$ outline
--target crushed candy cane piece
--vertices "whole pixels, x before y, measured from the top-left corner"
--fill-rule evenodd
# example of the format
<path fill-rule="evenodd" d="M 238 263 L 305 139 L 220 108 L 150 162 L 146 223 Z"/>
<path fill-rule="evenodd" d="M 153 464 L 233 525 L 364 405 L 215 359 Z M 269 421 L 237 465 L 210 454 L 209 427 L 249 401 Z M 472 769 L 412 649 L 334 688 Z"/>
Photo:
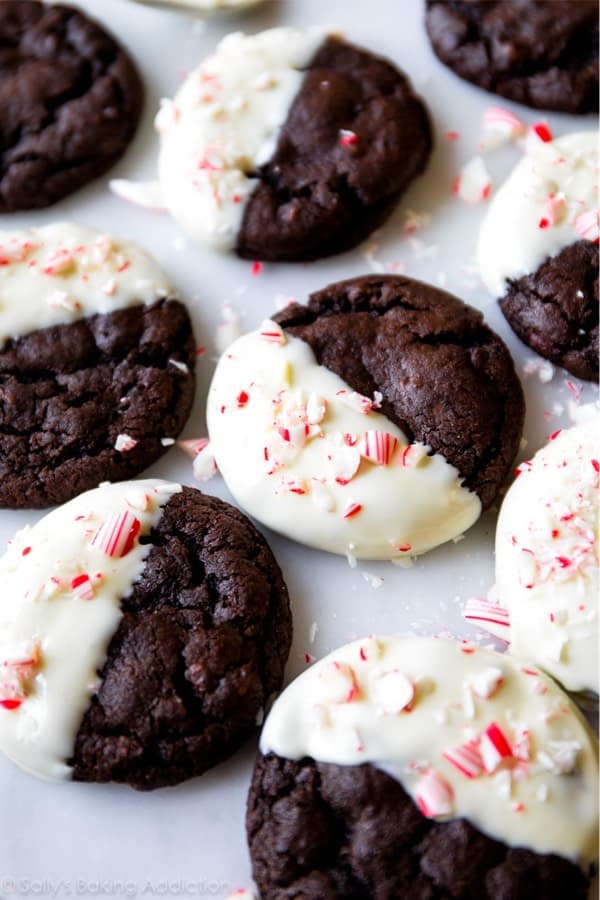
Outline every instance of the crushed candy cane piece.
<path fill-rule="evenodd" d="M 408 708 L 414 699 L 414 686 L 407 676 L 395 669 L 377 676 L 374 681 L 374 695 L 379 708 L 386 714 L 395 715 Z"/>
<path fill-rule="evenodd" d="M 190 456 L 194 458 L 209 445 L 209 438 L 205 437 L 199 438 L 178 440 L 177 445 Z"/>
<path fill-rule="evenodd" d="M 471 685 L 474 693 L 479 697 L 483 699 L 488 699 L 494 695 L 503 682 L 503 673 L 501 669 L 497 667 L 488 667 L 478 673 L 471 681 Z"/>
<path fill-rule="evenodd" d="M 592 209 L 580 214 L 575 218 L 574 227 L 576 232 L 579 237 L 596 243 L 600 243 L 600 210 Z"/>
<path fill-rule="evenodd" d="M 125 433 L 118 434 L 113 448 L 119 452 L 125 453 L 133 450 L 138 443 L 138 441 Z"/>
<path fill-rule="evenodd" d="M 319 673 L 319 678 L 321 682 L 322 694 L 321 699 L 325 702 L 337 704 L 343 704 L 352 702 L 357 698 L 358 690 L 354 672 L 351 666 L 343 662 L 333 661 L 322 668 Z"/>
<path fill-rule="evenodd" d="M 551 740 L 548 744 L 548 748 L 541 751 L 537 754 L 537 759 L 544 768 L 554 774 L 564 775 L 573 773 L 577 766 L 577 757 L 582 748 L 580 744 L 576 741 L 562 740 Z"/>
<path fill-rule="evenodd" d="M 133 548 L 135 541 L 141 529 L 141 522 L 129 511 L 111 514 L 94 534 L 90 543 L 99 551 L 112 558 L 120 558 L 128 554 Z"/>
<path fill-rule="evenodd" d="M 435 818 L 452 814 L 454 810 L 454 795 L 452 787 L 435 769 L 429 769 L 420 780 L 417 791 L 417 805 L 424 816 L 428 818 Z"/>
<path fill-rule="evenodd" d="M 448 748 L 442 755 L 445 759 L 467 778 L 475 778 L 482 774 L 484 770 L 484 766 L 482 757 L 478 747 L 477 741 L 471 740 L 464 744 Z"/>
<path fill-rule="evenodd" d="M 94 600 L 94 589 L 93 584 L 88 574 L 82 574 L 73 578 L 71 582 L 71 589 L 76 596 L 83 600 Z"/>
<path fill-rule="evenodd" d="M 478 598 L 468 598 L 465 603 L 463 611 L 463 616 L 466 620 L 476 622 L 492 634 L 497 637 L 509 642 L 510 638 L 510 621 L 508 609 L 487 600 Z"/>
<path fill-rule="evenodd" d="M 193 464 L 193 472 L 194 476 L 198 481 L 203 482 L 210 480 L 217 472 L 217 465 L 215 457 L 208 439 L 202 446 L 197 449 Z M 202 442 L 206 439 L 201 439 L 197 444 Z"/>
<path fill-rule="evenodd" d="M 278 324 L 271 320 L 265 320 L 261 325 L 259 333 L 262 339 L 270 343 L 274 343 L 283 346 L 286 342 L 286 338 L 282 328 Z"/>
<path fill-rule="evenodd" d="M 526 133 L 526 124 L 508 109 L 498 106 L 490 106 L 483 114 L 483 134 L 480 148 L 485 152 L 495 149 L 501 145 L 522 136 Z"/>
<path fill-rule="evenodd" d="M 508 759 L 512 757 L 512 749 L 504 733 L 498 724 L 493 722 L 486 729 L 480 739 L 480 750 L 485 770 L 490 774 L 496 771 L 504 759 Z"/>
<path fill-rule="evenodd" d="M 486 201 L 490 195 L 492 183 L 489 173 L 482 158 L 478 156 L 471 160 L 462 168 L 453 185 L 453 193 L 466 204 L 473 205 Z"/>
<path fill-rule="evenodd" d="M 368 430 L 364 434 L 358 446 L 360 455 L 371 462 L 377 465 L 388 465 L 398 445 L 398 441 L 394 436 L 387 432 L 375 430 Z"/>

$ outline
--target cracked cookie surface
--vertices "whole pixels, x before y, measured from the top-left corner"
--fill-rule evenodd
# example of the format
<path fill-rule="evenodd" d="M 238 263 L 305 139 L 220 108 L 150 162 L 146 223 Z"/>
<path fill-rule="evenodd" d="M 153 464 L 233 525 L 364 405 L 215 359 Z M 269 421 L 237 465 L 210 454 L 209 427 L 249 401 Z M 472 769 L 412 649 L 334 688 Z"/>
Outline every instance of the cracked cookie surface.
<path fill-rule="evenodd" d="M 366 900 L 373 897 L 384 900 L 406 897 L 416 900 L 523 900 L 533 897 L 557 900 L 566 896 L 583 900 L 587 896 L 588 880 L 577 866 L 563 858 L 510 847 L 483 834 L 463 818 L 441 823 L 424 817 L 398 781 L 369 764 L 344 766 L 320 763 L 307 758 L 299 761 L 285 760 L 272 753 L 258 756 L 248 799 L 247 830 L 254 877 L 264 900 L 285 900 L 301 897 L 307 900 Z"/>
<path fill-rule="evenodd" d="M 325 41 L 312 60 L 280 133 L 274 156 L 256 172 L 259 182 L 250 196 L 237 239 L 236 253 L 246 258 L 272 260 L 310 260 L 345 250 L 355 245 L 387 218 L 398 198 L 412 180 L 424 170 L 431 151 L 432 141 L 428 113 L 405 76 L 388 62 L 331 36 Z"/>
<path fill-rule="evenodd" d="M 179 301 L 167 298 L 150 305 L 139 305 L 43 329 L 9 341 L 0 349 L 0 508 L 40 508 L 63 502 L 105 480 L 121 480 L 139 473 L 167 451 L 160 439 L 176 437 L 185 424 L 193 403 L 194 389 L 195 345 L 188 313 Z M 125 434 L 138 442 L 132 449 L 123 452 L 116 449 L 117 436 Z"/>
<path fill-rule="evenodd" d="M 0 3 L 0 213 L 49 206 L 105 172 L 121 157 L 135 133 L 142 105 L 143 89 L 137 72 L 127 53 L 101 26 L 73 7 L 18 0 Z"/>
<path fill-rule="evenodd" d="M 426 28 L 434 50 L 439 59 L 459 76 L 486 90 L 535 108 L 571 113 L 588 113 L 598 111 L 598 23 L 597 4 L 591 0 L 491 0 L 427 0 Z"/>
<path fill-rule="evenodd" d="M 368 397 L 379 391 L 383 396 L 381 412 L 406 433 L 409 440 L 424 442 L 459 470 L 467 487 L 477 493 L 484 507 L 490 506 L 510 468 L 519 445 L 524 417 L 524 397 L 510 354 L 500 338 L 484 323 L 481 313 L 449 294 L 418 281 L 398 276 L 365 276 L 332 285 L 311 295 L 307 306 L 291 305 L 274 317 L 283 328 L 310 345 L 318 361 L 343 379 L 354 390 Z"/>
<path fill-rule="evenodd" d="M 107 659 L 100 673 L 100 688 L 93 698 L 77 734 L 72 764 L 74 780 L 123 782 L 142 790 L 171 785 L 199 774 L 229 756 L 254 730 L 268 697 L 280 688 L 291 639 L 291 617 L 287 591 L 280 570 L 264 538 L 241 512 L 217 498 L 186 487 L 167 502 L 157 527 L 144 540 L 152 545 L 141 578 L 134 584 L 131 594 L 122 601 L 122 620 L 108 647 Z"/>
<path fill-rule="evenodd" d="M 599 299 L 598 273 L 599 250 L 597 245 L 587 240 L 580 240 L 563 249 L 556 255 L 546 259 L 536 271 L 519 279 L 509 280 L 506 293 L 499 301 L 503 314 L 518 337 L 540 355 L 584 380 L 598 381 Z"/>

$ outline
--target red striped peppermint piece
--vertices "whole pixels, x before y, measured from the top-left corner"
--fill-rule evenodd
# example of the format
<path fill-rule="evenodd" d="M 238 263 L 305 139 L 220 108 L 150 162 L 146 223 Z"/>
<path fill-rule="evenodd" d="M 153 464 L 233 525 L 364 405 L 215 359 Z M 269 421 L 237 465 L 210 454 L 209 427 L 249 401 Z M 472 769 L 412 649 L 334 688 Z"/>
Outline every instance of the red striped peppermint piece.
<path fill-rule="evenodd" d="M 474 693 L 479 697 L 483 699 L 489 699 L 494 695 L 501 685 L 503 681 L 503 673 L 501 669 L 497 667 L 487 667 L 476 674 L 471 681 L 471 686 Z"/>
<path fill-rule="evenodd" d="M 574 227 L 576 232 L 579 237 L 596 243 L 600 243 L 600 214 L 598 210 L 592 209 L 580 214 L 574 221 Z"/>
<path fill-rule="evenodd" d="M 435 769 L 429 769 L 420 780 L 417 792 L 417 805 L 424 816 L 428 818 L 435 818 L 452 814 L 454 807 L 454 795 L 452 787 Z"/>
<path fill-rule="evenodd" d="M 479 747 L 485 770 L 489 773 L 493 773 L 498 767 L 504 759 L 513 758 L 512 750 L 508 740 L 504 733 L 498 724 L 493 722 L 486 729 L 481 737 Z"/>
<path fill-rule="evenodd" d="M 190 456 L 194 458 L 208 446 L 209 442 L 208 437 L 201 437 L 203 438 L 178 440 L 176 444 Z"/>
<path fill-rule="evenodd" d="M 349 502 L 345 508 L 343 515 L 343 519 L 349 519 L 354 517 L 358 515 L 362 510 L 362 504 L 354 502 Z"/>
<path fill-rule="evenodd" d="M 92 537 L 91 544 L 99 551 L 112 558 L 120 558 L 126 555 L 132 550 L 141 528 L 141 522 L 130 511 L 123 511 L 109 516 Z"/>
<path fill-rule="evenodd" d="M 271 320 L 266 320 L 262 325 L 259 332 L 260 337 L 267 342 L 279 345 L 284 345 L 286 342 L 286 337 L 281 327 L 276 323 Z"/>
<path fill-rule="evenodd" d="M 94 588 L 89 575 L 84 573 L 74 577 L 71 582 L 71 589 L 75 595 L 84 600 L 93 600 L 94 596 Z"/>
<path fill-rule="evenodd" d="M 1 707 L 9 711 L 13 711 L 19 708 L 22 704 L 23 700 L 15 698 L 8 698 L 4 699 L 0 698 L 0 707 Z"/>
<path fill-rule="evenodd" d="M 360 454 L 371 462 L 377 465 L 388 465 L 398 445 L 398 441 L 394 436 L 387 432 L 375 430 L 368 430 L 364 434 L 358 446 Z"/>
<path fill-rule="evenodd" d="M 138 443 L 137 440 L 126 434 L 123 433 L 118 435 L 115 441 L 114 448 L 119 452 L 125 453 L 133 450 Z"/>
<path fill-rule="evenodd" d="M 476 622 L 487 631 L 499 638 L 508 642 L 510 641 L 510 622 L 509 611 L 505 608 L 484 599 L 476 598 L 470 598 L 466 600 L 463 612 L 463 616 L 466 620 Z"/>
<path fill-rule="evenodd" d="M 357 698 L 358 690 L 354 672 L 351 666 L 343 662 L 333 661 L 322 668 L 319 674 L 321 694 L 319 699 L 325 702 L 339 704 L 352 702 Z"/>
<path fill-rule="evenodd" d="M 484 770 L 483 760 L 478 745 L 477 741 L 472 740 L 464 744 L 448 748 L 442 755 L 445 759 L 466 777 L 470 779 L 478 777 Z"/>

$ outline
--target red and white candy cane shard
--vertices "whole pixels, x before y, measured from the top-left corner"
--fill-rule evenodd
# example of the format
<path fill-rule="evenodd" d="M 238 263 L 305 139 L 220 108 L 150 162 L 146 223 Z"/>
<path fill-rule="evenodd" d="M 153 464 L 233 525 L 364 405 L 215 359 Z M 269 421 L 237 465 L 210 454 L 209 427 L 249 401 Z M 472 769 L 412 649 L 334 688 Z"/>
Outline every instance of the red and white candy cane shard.
<path fill-rule="evenodd" d="M 414 687 L 410 679 L 399 670 L 394 669 L 384 673 L 377 677 L 374 682 L 375 697 L 378 705 L 384 713 L 395 715 L 404 710 L 409 710 L 414 697 Z M 361 646 L 360 654 L 362 659 L 364 651 Z"/>
<path fill-rule="evenodd" d="M 487 631 L 497 637 L 507 642 L 510 642 L 510 618 L 508 609 L 486 600 L 477 598 L 468 598 L 465 603 L 463 611 L 463 616 L 466 620 L 476 622 Z"/>
<path fill-rule="evenodd" d="M 360 454 L 371 462 L 377 465 L 388 465 L 398 445 L 398 441 L 394 436 L 387 432 L 375 430 L 368 430 L 364 434 L 358 446 Z"/>
<path fill-rule="evenodd" d="M 118 452 L 126 453 L 134 449 L 138 442 L 137 440 L 128 435 L 123 433 L 118 435 L 115 442 L 114 447 Z"/>
<path fill-rule="evenodd" d="M 574 227 L 576 232 L 579 237 L 596 243 L 600 243 L 600 211 L 596 209 L 592 209 L 578 215 L 574 222 Z"/>
<path fill-rule="evenodd" d="M 417 805 L 424 816 L 428 818 L 435 818 L 452 814 L 454 807 L 454 795 L 452 787 L 435 769 L 429 769 L 420 780 L 417 791 Z"/>
<path fill-rule="evenodd" d="M 210 480 L 217 472 L 217 463 L 209 440 L 197 451 L 193 464 L 193 472 L 195 478 L 202 482 Z"/>
<path fill-rule="evenodd" d="M 491 666 L 483 669 L 474 676 L 471 681 L 471 687 L 476 696 L 482 699 L 490 699 L 497 691 L 503 683 L 503 674 L 500 668 Z"/>
<path fill-rule="evenodd" d="M 470 206 L 486 201 L 490 195 L 492 183 L 491 178 L 482 157 L 475 157 L 462 168 L 453 185 L 453 193 Z"/>
<path fill-rule="evenodd" d="M 480 739 L 479 747 L 485 770 L 491 774 L 497 769 L 504 759 L 512 758 L 512 750 L 509 742 L 506 736 L 498 724 L 493 722 L 485 730 Z"/>
<path fill-rule="evenodd" d="M 524 726 L 519 726 L 516 731 L 514 741 L 513 739 L 512 752 L 514 758 L 524 762 L 529 762 L 531 758 L 531 746 L 530 733 L 528 728 Z"/>
<path fill-rule="evenodd" d="M 342 389 L 336 392 L 336 397 L 342 402 L 354 409 L 366 415 L 368 415 L 373 409 L 375 405 L 371 399 L 354 391 L 349 391 L 345 389 Z"/>
<path fill-rule="evenodd" d="M 342 486 L 347 484 L 355 477 L 360 465 L 360 455 L 357 448 L 348 446 L 344 444 L 333 448 L 330 458 L 333 470 L 335 481 Z"/>
<path fill-rule="evenodd" d="M 51 275 L 61 274 L 70 269 L 74 261 L 74 256 L 73 251 L 66 248 L 59 248 L 50 255 L 43 270 L 44 274 Z"/>
<path fill-rule="evenodd" d="M 181 440 L 177 441 L 177 445 L 192 458 L 194 458 L 208 446 L 209 442 L 208 437 L 203 437 L 201 438 Z"/>
<path fill-rule="evenodd" d="M 259 334 L 262 339 L 270 343 L 281 345 L 285 344 L 286 340 L 285 335 L 281 327 L 275 322 L 269 320 L 264 322 L 263 321 Z"/>
<path fill-rule="evenodd" d="M 132 550 L 141 528 L 141 522 L 129 511 L 111 514 L 94 534 L 90 544 L 106 555 L 113 558 L 120 558 L 126 555 Z"/>
<path fill-rule="evenodd" d="M 526 129 L 526 124 L 508 109 L 500 106 L 491 106 L 486 109 L 483 116 L 483 121 L 485 125 L 505 128 L 511 133 L 515 135 L 522 134 Z"/>
<path fill-rule="evenodd" d="M 541 142 L 546 143 L 550 142 L 554 139 L 552 133 L 547 123 L 543 121 L 538 121 L 531 126 L 530 132 L 538 138 Z"/>
<path fill-rule="evenodd" d="M 91 580 L 88 574 L 81 574 L 74 577 L 71 582 L 71 589 L 76 596 L 83 600 L 94 600 L 94 588 Z"/>
<path fill-rule="evenodd" d="M 470 779 L 475 778 L 482 774 L 484 770 L 483 760 L 478 746 L 477 741 L 472 740 L 464 744 L 448 748 L 442 755 L 453 766 L 466 777 Z"/>
<path fill-rule="evenodd" d="M 348 519 L 356 517 L 363 509 L 362 504 L 354 502 L 349 502 L 345 508 L 343 514 L 343 518 Z"/>
<path fill-rule="evenodd" d="M 343 662 L 333 661 L 322 668 L 319 674 L 321 692 L 324 702 L 343 704 L 352 702 L 357 698 L 358 690 L 354 672 L 351 666 Z"/>

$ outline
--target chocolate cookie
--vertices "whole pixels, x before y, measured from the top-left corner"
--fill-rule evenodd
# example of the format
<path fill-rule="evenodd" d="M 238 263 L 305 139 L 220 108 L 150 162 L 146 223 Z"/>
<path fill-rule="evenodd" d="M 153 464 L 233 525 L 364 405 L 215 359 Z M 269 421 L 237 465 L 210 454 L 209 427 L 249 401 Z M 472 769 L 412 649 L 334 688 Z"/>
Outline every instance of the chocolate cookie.
<path fill-rule="evenodd" d="M 142 105 L 143 91 L 137 70 L 126 52 L 104 28 L 73 7 L 22 0 L 7 0 L 0 4 L 0 213 L 49 206 L 105 172 L 123 155 L 136 130 Z"/>
<path fill-rule="evenodd" d="M 494 197 L 481 228 L 478 251 L 481 276 L 492 294 L 500 298 L 500 305 L 507 320 L 521 340 L 541 355 L 582 379 L 598 381 L 598 242 L 600 238 L 597 204 L 597 133 L 591 131 L 569 134 L 530 150 L 516 166 Z"/>
<path fill-rule="evenodd" d="M 598 112 L 598 9 L 594 0 L 440 0 L 427 0 L 426 28 L 434 50 L 441 61 L 461 77 L 488 91 L 535 108 L 578 114 Z"/>
<path fill-rule="evenodd" d="M 186 423 L 194 397 L 195 343 L 187 310 L 175 297 L 155 263 L 138 248 L 75 226 L 48 226 L 12 237 L 0 234 L 0 254 L 12 255 L 0 269 L 0 447 L 0 508 L 39 508 L 60 503 L 105 480 L 118 480 L 137 474 L 163 455 Z"/>
<path fill-rule="evenodd" d="M 410 897 L 416 900 L 505 900 L 587 898 L 589 885 L 588 871 L 597 851 L 596 740 L 570 703 L 553 682 L 532 669 L 529 674 L 506 656 L 444 639 L 371 638 L 344 647 L 307 670 L 280 695 L 265 723 L 248 799 L 247 830 L 254 877 L 263 900 L 303 897 L 309 900 L 392 898 Z M 544 720 L 543 710 L 561 706 L 560 721 Z M 544 697 L 532 690 L 534 677 L 546 688 Z"/>
<path fill-rule="evenodd" d="M 264 538 L 238 510 L 199 491 L 155 479 L 107 485 L 76 498 L 18 536 L 0 564 L 4 598 L 0 615 L 0 750 L 36 776 L 92 782 L 117 781 L 145 790 L 178 783 L 199 774 L 231 755 L 254 730 L 269 696 L 280 688 L 291 639 L 289 597 L 278 566 Z M 36 741 L 23 740 L 23 722 L 37 721 Z"/>
<path fill-rule="evenodd" d="M 566 247 L 555 256 L 546 259 L 535 272 L 519 279 L 509 281 L 506 293 L 499 301 L 503 313 L 513 330 L 522 341 L 546 359 L 570 372 L 577 377 L 589 381 L 598 381 L 599 367 L 598 347 L 599 341 L 599 293 L 598 284 L 599 250 L 597 245 L 587 240 L 580 240 Z"/>
<path fill-rule="evenodd" d="M 265 524 L 303 543 L 361 558 L 383 559 L 420 554 L 464 532 L 493 501 L 510 468 L 519 444 L 524 414 L 523 396 L 509 353 L 500 339 L 485 325 L 481 314 L 454 297 L 421 282 L 397 276 L 367 276 L 336 284 L 312 295 L 307 306 L 291 305 L 260 329 L 237 340 L 219 362 L 208 397 L 207 416 L 212 451 L 223 476 L 240 505 Z"/>
<path fill-rule="evenodd" d="M 172 103 L 163 107 L 156 122 L 162 138 L 159 173 L 165 201 L 171 214 L 193 238 L 250 259 L 281 260 L 311 260 L 351 248 L 384 221 L 406 187 L 425 168 L 431 149 L 431 131 L 427 111 L 406 77 L 390 63 L 321 29 L 299 30 L 279 27 L 253 36 L 229 35 L 199 69 L 189 76 Z"/>

